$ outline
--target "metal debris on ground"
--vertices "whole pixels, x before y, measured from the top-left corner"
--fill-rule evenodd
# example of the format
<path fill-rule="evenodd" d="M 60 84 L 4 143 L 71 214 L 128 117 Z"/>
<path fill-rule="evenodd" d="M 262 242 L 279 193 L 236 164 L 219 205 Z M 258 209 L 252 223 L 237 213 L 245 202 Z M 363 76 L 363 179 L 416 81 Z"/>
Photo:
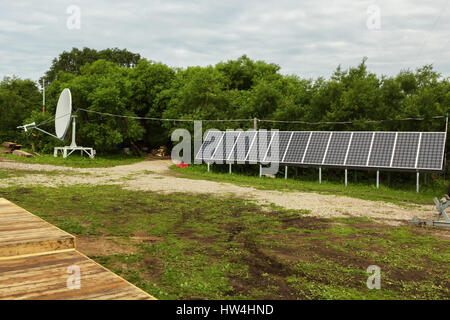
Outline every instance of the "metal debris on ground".
<path fill-rule="evenodd" d="M 447 208 L 450 206 L 450 196 L 445 194 L 441 200 L 436 199 L 435 197 L 433 200 L 436 206 L 438 213 L 434 221 L 433 221 L 422 219 L 415 217 L 411 220 L 409 221 L 420 226 L 435 226 L 450 227 L 450 219 L 445 210 Z M 443 221 L 440 220 L 443 218 Z"/>

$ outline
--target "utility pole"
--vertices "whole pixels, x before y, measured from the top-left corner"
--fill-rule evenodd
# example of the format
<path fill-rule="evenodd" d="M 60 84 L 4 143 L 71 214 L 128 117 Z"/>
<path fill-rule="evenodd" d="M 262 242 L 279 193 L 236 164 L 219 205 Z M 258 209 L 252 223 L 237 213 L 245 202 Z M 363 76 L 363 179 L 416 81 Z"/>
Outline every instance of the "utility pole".
<path fill-rule="evenodd" d="M 44 115 L 46 111 L 45 106 L 45 79 L 42 80 L 43 96 L 43 113 Z"/>

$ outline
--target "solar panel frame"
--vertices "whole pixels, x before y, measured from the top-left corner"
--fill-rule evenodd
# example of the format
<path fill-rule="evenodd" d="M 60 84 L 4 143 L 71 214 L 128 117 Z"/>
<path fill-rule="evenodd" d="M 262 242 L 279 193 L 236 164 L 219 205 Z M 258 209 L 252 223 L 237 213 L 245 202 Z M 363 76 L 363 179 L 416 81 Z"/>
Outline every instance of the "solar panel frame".
<path fill-rule="evenodd" d="M 261 163 L 265 161 L 278 162 L 285 165 L 344 168 L 360 169 L 433 172 L 442 171 L 446 137 L 446 132 L 396 132 L 386 131 L 380 132 L 368 131 L 266 131 L 267 149 L 258 151 L 265 146 L 259 143 L 264 138 L 260 131 L 249 130 L 245 136 L 241 130 L 225 160 L 235 160 L 239 163 Z M 278 158 L 269 159 L 274 137 L 273 132 L 276 132 L 280 142 Z M 246 138 L 245 155 L 246 160 L 242 161 L 242 155 L 235 157 L 237 145 L 242 142 L 241 136 Z M 341 149 L 338 156 L 335 155 L 337 149 L 336 140 L 341 140 Z M 258 152 L 256 160 L 251 155 L 252 150 Z M 205 149 L 203 143 L 196 157 L 198 159 L 201 151 Z M 213 152 L 215 156 L 221 141 Z M 321 146 L 314 145 L 318 140 Z M 208 163 L 212 159 L 204 158 Z M 329 159 L 340 159 L 336 162 Z M 432 146 L 427 145 L 431 140 Z M 209 138 L 209 132 L 205 140 Z M 221 138 L 225 137 L 223 132 Z M 341 163 L 343 156 L 345 160 Z M 407 158 L 402 160 L 402 156 Z"/>
<path fill-rule="evenodd" d="M 256 140 L 252 147 L 249 151 L 247 155 L 246 162 L 252 163 L 256 163 L 263 162 L 271 142 L 272 136 L 272 131 L 264 130 L 259 130 L 257 133 Z M 265 143 L 263 144 L 260 142 L 264 140 L 262 139 L 266 139 Z"/>
<path fill-rule="evenodd" d="M 373 141 L 374 133 L 372 132 L 361 131 L 357 131 L 352 133 L 352 139 L 349 143 L 346 159 L 343 166 L 350 167 L 366 167 L 367 163 L 370 153 Z"/>
<path fill-rule="evenodd" d="M 270 136 L 271 136 L 270 141 L 268 145 L 264 156 L 262 161 L 260 162 L 264 163 L 264 164 L 269 162 L 270 160 L 267 159 L 268 154 L 272 152 L 270 151 L 278 148 L 278 153 L 279 153 L 279 131 L 271 131 Z M 271 161 L 274 162 L 279 162 L 279 154 L 278 155 L 278 157 Z M 276 143 L 277 145 L 278 146 L 273 147 Z"/>
<path fill-rule="evenodd" d="M 285 164 L 292 164 L 294 165 L 303 164 L 303 160 L 306 152 L 308 148 L 312 133 L 311 131 L 293 131 L 289 147 L 286 151 L 282 163 Z M 300 146 L 297 148 L 291 147 L 296 144 Z M 294 160 L 298 159 L 298 161 Z"/>
<path fill-rule="evenodd" d="M 237 143 L 239 139 L 240 136 L 242 135 L 243 131 L 235 131 L 239 133 L 238 134 L 230 151 L 227 150 L 226 159 L 226 161 L 230 163 L 234 163 L 236 160 L 237 155 L 236 150 Z M 233 155 L 233 159 L 232 157 Z"/>
<path fill-rule="evenodd" d="M 199 160 L 203 160 L 203 152 L 206 146 L 205 143 L 205 141 L 208 141 L 208 138 L 211 132 L 209 130 L 206 135 L 206 136 L 202 142 L 202 144 L 197 152 L 197 153 L 194 158 L 195 159 Z"/>
<path fill-rule="evenodd" d="M 275 133 L 272 137 L 270 145 L 264 159 L 264 162 L 277 162 L 279 163 L 283 161 L 285 154 L 292 137 L 293 131 L 272 131 Z M 273 150 L 277 148 L 278 146 L 278 151 L 274 156 L 272 153 Z"/>
<path fill-rule="evenodd" d="M 328 148 L 327 152 L 324 158 L 323 164 L 328 165 L 334 165 L 343 166 L 346 158 L 347 153 L 349 149 L 350 139 L 352 135 L 352 132 L 333 132 L 330 138 L 330 144 Z"/>
<path fill-rule="evenodd" d="M 207 138 L 210 138 L 215 132 L 222 133 L 222 131 L 218 130 L 208 130 L 207 134 L 202 144 L 195 157 L 195 159 L 204 161 L 208 160 L 212 161 L 212 156 L 211 154 L 211 158 L 207 157 L 205 158 L 203 153 L 205 152 L 205 147 L 214 142 L 215 141 L 211 141 Z M 205 142 L 208 142 L 208 144 L 205 144 Z M 215 150 L 215 148 L 213 152 L 214 154 Z M 201 153 L 201 157 L 200 155 Z"/>
<path fill-rule="evenodd" d="M 389 167 L 391 166 L 391 160 L 394 149 L 394 144 L 396 133 L 394 132 L 375 132 L 374 138 L 371 151 L 370 157 L 367 164 L 367 167 L 372 167 L 376 168 Z"/>
<path fill-rule="evenodd" d="M 417 160 L 416 169 L 421 170 L 443 170 L 443 165 L 446 137 L 447 139 L 447 132 L 423 132 L 422 134 L 420 147 Z M 434 146 L 427 145 L 428 137 L 437 137 L 433 140 L 440 139 L 443 146 L 440 149 L 438 145 Z M 432 160 L 437 166 L 426 165 L 422 162 L 426 161 Z M 433 147 L 431 151 L 429 147 Z M 439 150 L 439 154 L 435 153 Z"/>
<path fill-rule="evenodd" d="M 228 160 L 232 153 L 238 138 L 242 131 L 228 130 L 226 130 L 222 140 L 217 147 L 214 155 L 213 158 L 214 161 L 219 164 L 223 162 L 227 162 L 228 164 Z"/>
<path fill-rule="evenodd" d="M 418 151 L 419 145 L 419 140 L 421 136 L 421 132 L 397 132 L 397 138 L 390 167 L 397 168 L 417 168 L 416 159 Z"/>
<path fill-rule="evenodd" d="M 239 137 L 236 143 L 235 149 L 236 155 L 235 161 L 239 164 L 244 164 L 247 158 L 249 152 L 254 142 L 257 138 L 257 131 L 253 130 L 249 131 L 243 131 Z M 244 142 L 244 146 L 242 149 L 241 144 L 243 142 Z M 244 139 L 248 137 L 249 138 L 247 141 Z M 246 143 L 248 140 L 248 149 Z"/>
<path fill-rule="evenodd" d="M 293 130 L 290 135 L 290 137 L 287 145 L 285 151 L 284 150 L 283 156 L 280 162 L 284 162 L 286 155 L 292 140 L 292 138 L 294 134 Z"/>
<path fill-rule="evenodd" d="M 316 131 L 312 133 L 310 143 L 304 157 L 303 162 L 305 164 L 311 164 L 318 165 L 323 163 L 323 160 L 329 140 L 331 132 L 321 131 Z"/>

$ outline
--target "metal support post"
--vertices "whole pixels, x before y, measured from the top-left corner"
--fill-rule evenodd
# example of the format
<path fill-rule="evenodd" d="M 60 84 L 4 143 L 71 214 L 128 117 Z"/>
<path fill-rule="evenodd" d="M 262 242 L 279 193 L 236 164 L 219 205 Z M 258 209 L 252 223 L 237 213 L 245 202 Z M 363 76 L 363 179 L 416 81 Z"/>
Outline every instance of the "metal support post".
<path fill-rule="evenodd" d="M 416 172 L 416 192 L 419 193 L 419 185 L 420 173 L 418 172 Z"/>
<path fill-rule="evenodd" d="M 379 186 L 379 170 L 377 170 L 376 179 L 376 187 L 378 190 Z"/>
<path fill-rule="evenodd" d="M 322 170 L 321 169 L 323 168 L 319 167 L 319 182 L 321 185 L 322 181 Z"/>

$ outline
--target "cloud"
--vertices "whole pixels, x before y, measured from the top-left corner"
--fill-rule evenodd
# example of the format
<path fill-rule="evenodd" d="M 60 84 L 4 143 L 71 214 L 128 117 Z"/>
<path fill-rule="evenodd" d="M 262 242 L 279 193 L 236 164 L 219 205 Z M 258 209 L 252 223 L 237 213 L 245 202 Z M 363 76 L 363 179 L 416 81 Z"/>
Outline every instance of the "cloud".
<path fill-rule="evenodd" d="M 214 64 L 246 54 L 252 58 L 280 64 L 283 73 L 308 77 L 329 76 L 339 64 L 344 68 L 358 64 L 364 56 L 368 56 L 368 66 L 371 71 L 380 74 L 393 75 L 406 68 L 414 69 L 425 64 L 433 63 L 436 69 L 447 77 L 450 73 L 449 53 L 450 7 L 447 0 L 424 1 L 412 0 L 389 1 L 385 0 L 360 1 L 338 0 L 284 0 L 270 1 L 252 0 L 242 1 L 193 0 L 189 1 L 157 0 L 121 1 L 53 0 L 33 1 L 17 0 L 3 5 L 0 14 L 0 77 L 13 74 L 37 80 L 49 67 L 52 59 L 66 49 L 88 47 L 100 49 L 111 47 L 126 48 L 147 58 L 177 67 Z M 67 8 L 71 5 L 77 5 L 81 11 L 81 29 L 69 30 L 66 25 L 68 15 Z M 368 20 L 374 13 L 372 8 L 379 9 L 380 28 L 368 29 Z"/>

